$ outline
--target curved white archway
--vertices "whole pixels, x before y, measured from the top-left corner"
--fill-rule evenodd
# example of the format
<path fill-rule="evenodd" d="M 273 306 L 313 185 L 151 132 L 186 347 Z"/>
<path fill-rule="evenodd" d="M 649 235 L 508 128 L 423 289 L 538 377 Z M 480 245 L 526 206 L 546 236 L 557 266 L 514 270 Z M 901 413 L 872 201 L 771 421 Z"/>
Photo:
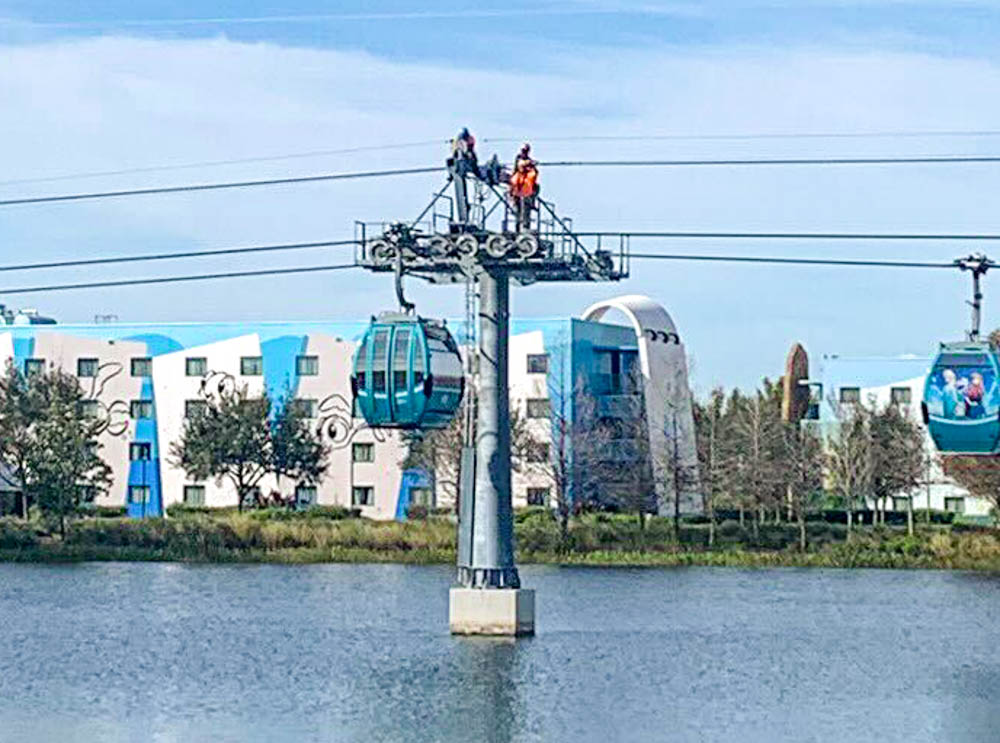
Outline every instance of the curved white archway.
<path fill-rule="evenodd" d="M 669 314 L 659 303 L 644 295 L 626 295 L 597 302 L 586 309 L 582 316 L 582 320 L 600 322 L 609 310 L 618 310 L 628 318 L 635 332 L 643 381 L 646 424 L 661 513 L 673 513 L 674 492 L 681 490 L 680 504 L 682 513 L 700 510 L 698 466 L 691 393 L 689 385 L 686 352 L 675 324 Z"/>

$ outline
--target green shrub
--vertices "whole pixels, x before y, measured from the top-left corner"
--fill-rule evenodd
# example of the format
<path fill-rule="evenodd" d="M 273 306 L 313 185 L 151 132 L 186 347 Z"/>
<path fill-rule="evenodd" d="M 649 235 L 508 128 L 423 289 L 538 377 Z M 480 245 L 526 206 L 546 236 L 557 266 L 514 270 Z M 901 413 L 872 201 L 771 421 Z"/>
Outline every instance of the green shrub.
<path fill-rule="evenodd" d="M 34 547 L 39 543 L 38 537 L 33 528 L 23 522 L 10 518 L 0 518 L 0 549 L 18 549 Z"/>
<path fill-rule="evenodd" d="M 719 537 L 730 540 L 744 536 L 745 530 L 737 520 L 724 520 L 718 527 L 717 531 Z"/>
<path fill-rule="evenodd" d="M 554 514 L 552 510 L 544 506 L 529 506 L 515 509 L 514 514 L 514 519 L 515 523 L 522 523 L 526 521 L 535 519 L 554 520 Z"/>
<path fill-rule="evenodd" d="M 408 506 L 406 514 L 408 519 L 415 520 L 426 520 L 428 517 L 428 509 L 426 506 L 419 504 L 412 504 Z"/>

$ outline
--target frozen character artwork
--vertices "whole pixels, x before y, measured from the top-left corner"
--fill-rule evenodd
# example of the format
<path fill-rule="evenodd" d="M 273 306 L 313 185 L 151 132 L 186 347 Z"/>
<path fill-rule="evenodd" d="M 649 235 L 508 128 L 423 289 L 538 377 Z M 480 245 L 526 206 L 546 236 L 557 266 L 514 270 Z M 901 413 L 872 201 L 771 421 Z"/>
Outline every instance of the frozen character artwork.
<path fill-rule="evenodd" d="M 960 413 L 958 409 L 959 392 L 955 372 L 951 369 L 945 369 L 942 373 L 943 386 L 941 391 L 944 418 L 954 418 L 959 416 L 964 413 L 964 404 Z"/>
<path fill-rule="evenodd" d="M 970 381 L 963 391 L 965 401 L 966 413 L 966 417 L 970 419 L 978 419 L 984 417 L 984 400 L 986 391 L 985 389 L 983 375 L 978 372 L 973 372 L 970 376 Z"/>

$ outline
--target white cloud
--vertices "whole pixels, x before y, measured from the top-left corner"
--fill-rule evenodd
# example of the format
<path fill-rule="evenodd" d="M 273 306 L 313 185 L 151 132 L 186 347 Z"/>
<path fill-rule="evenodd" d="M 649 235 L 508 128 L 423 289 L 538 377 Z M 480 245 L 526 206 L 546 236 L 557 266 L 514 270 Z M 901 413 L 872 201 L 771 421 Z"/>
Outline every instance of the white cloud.
<path fill-rule="evenodd" d="M 667 49 L 654 52 L 536 51 L 532 72 L 474 70 L 457 65 L 391 61 L 356 51 L 291 49 L 269 44 L 99 38 L 0 48 L 0 147 L 5 179 L 429 139 L 444 139 L 465 123 L 484 138 L 596 134 L 995 129 L 1000 121 L 1000 66 L 988 60 L 811 48 Z M 543 174 L 544 192 L 583 228 L 931 230 L 1000 232 L 994 199 L 1000 180 L 991 166 L 961 168 L 548 171 Z M 958 278 L 673 264 L 645 264 L 622 291 L 643 291 L 663 300 L 680 323 L 697 360 L 701 385 L 735 376 L 741 383 L 779 367 L 789 341 L 802 337 L 818 351 L 921 351 L 964 321 Z M 353 221 L 416 215 L 439 179 L 415 178 L 5 209 L 0 214 L 0 237 L 7 263 L 29 256 L 99 255 L 258 242 L 284 242 L 350 235 Z M 392 302 L 391 289 L 380 277 L 331 275 L 213 284 L 36 296 L 30 302 L 66 319 L 85 319 L 95 311 L 112 311 L 127 319 L 362 316 Z M 611 143 L 551 142 L 538 145 L 542 158 L 664 156 L 996 152 L 1000 138 L 988 139 Z M 428 164 L 443 158 L 441 148 L 428 148 L 293 161 L 70 182 L 0 187 L 4 195 Z M 616 287 L 534 287 L 517 292 L 516 310 L 534 313 L 572 310 Z M 814 254 L 951 256 L 967 246 L 828 246 L 811 247 Z M 318 254 L 185 264 L 192 271 L 322 262 Z M 458 313 L 462 304 L 453 290 L 414 289 L 428 313 Z M 766 254 L 794 251 L 794 245 L 671 245 L 673 251 L 698 249 Z M 6 276 L 3 286 L 69 278 L 67 274 Z M 102 275 L 144 275 L 182 269 L 151 265 Z"/>

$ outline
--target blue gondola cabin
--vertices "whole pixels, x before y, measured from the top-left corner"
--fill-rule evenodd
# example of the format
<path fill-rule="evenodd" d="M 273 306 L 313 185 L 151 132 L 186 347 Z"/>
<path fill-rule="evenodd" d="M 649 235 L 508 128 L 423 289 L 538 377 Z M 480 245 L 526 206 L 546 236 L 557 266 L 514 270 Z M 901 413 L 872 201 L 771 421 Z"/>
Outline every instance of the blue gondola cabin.
<path fill-rule="evenodd" d="M 357 410 L 370 426 L 383 428 L 420 429 L 444 428 L 452 420 L 461 403 L 464 387 L 462 362 L 456 342 L 443 323 L 398 313 L 384 313 L 373 319 L 355 353 L 351 385 Z"/>

